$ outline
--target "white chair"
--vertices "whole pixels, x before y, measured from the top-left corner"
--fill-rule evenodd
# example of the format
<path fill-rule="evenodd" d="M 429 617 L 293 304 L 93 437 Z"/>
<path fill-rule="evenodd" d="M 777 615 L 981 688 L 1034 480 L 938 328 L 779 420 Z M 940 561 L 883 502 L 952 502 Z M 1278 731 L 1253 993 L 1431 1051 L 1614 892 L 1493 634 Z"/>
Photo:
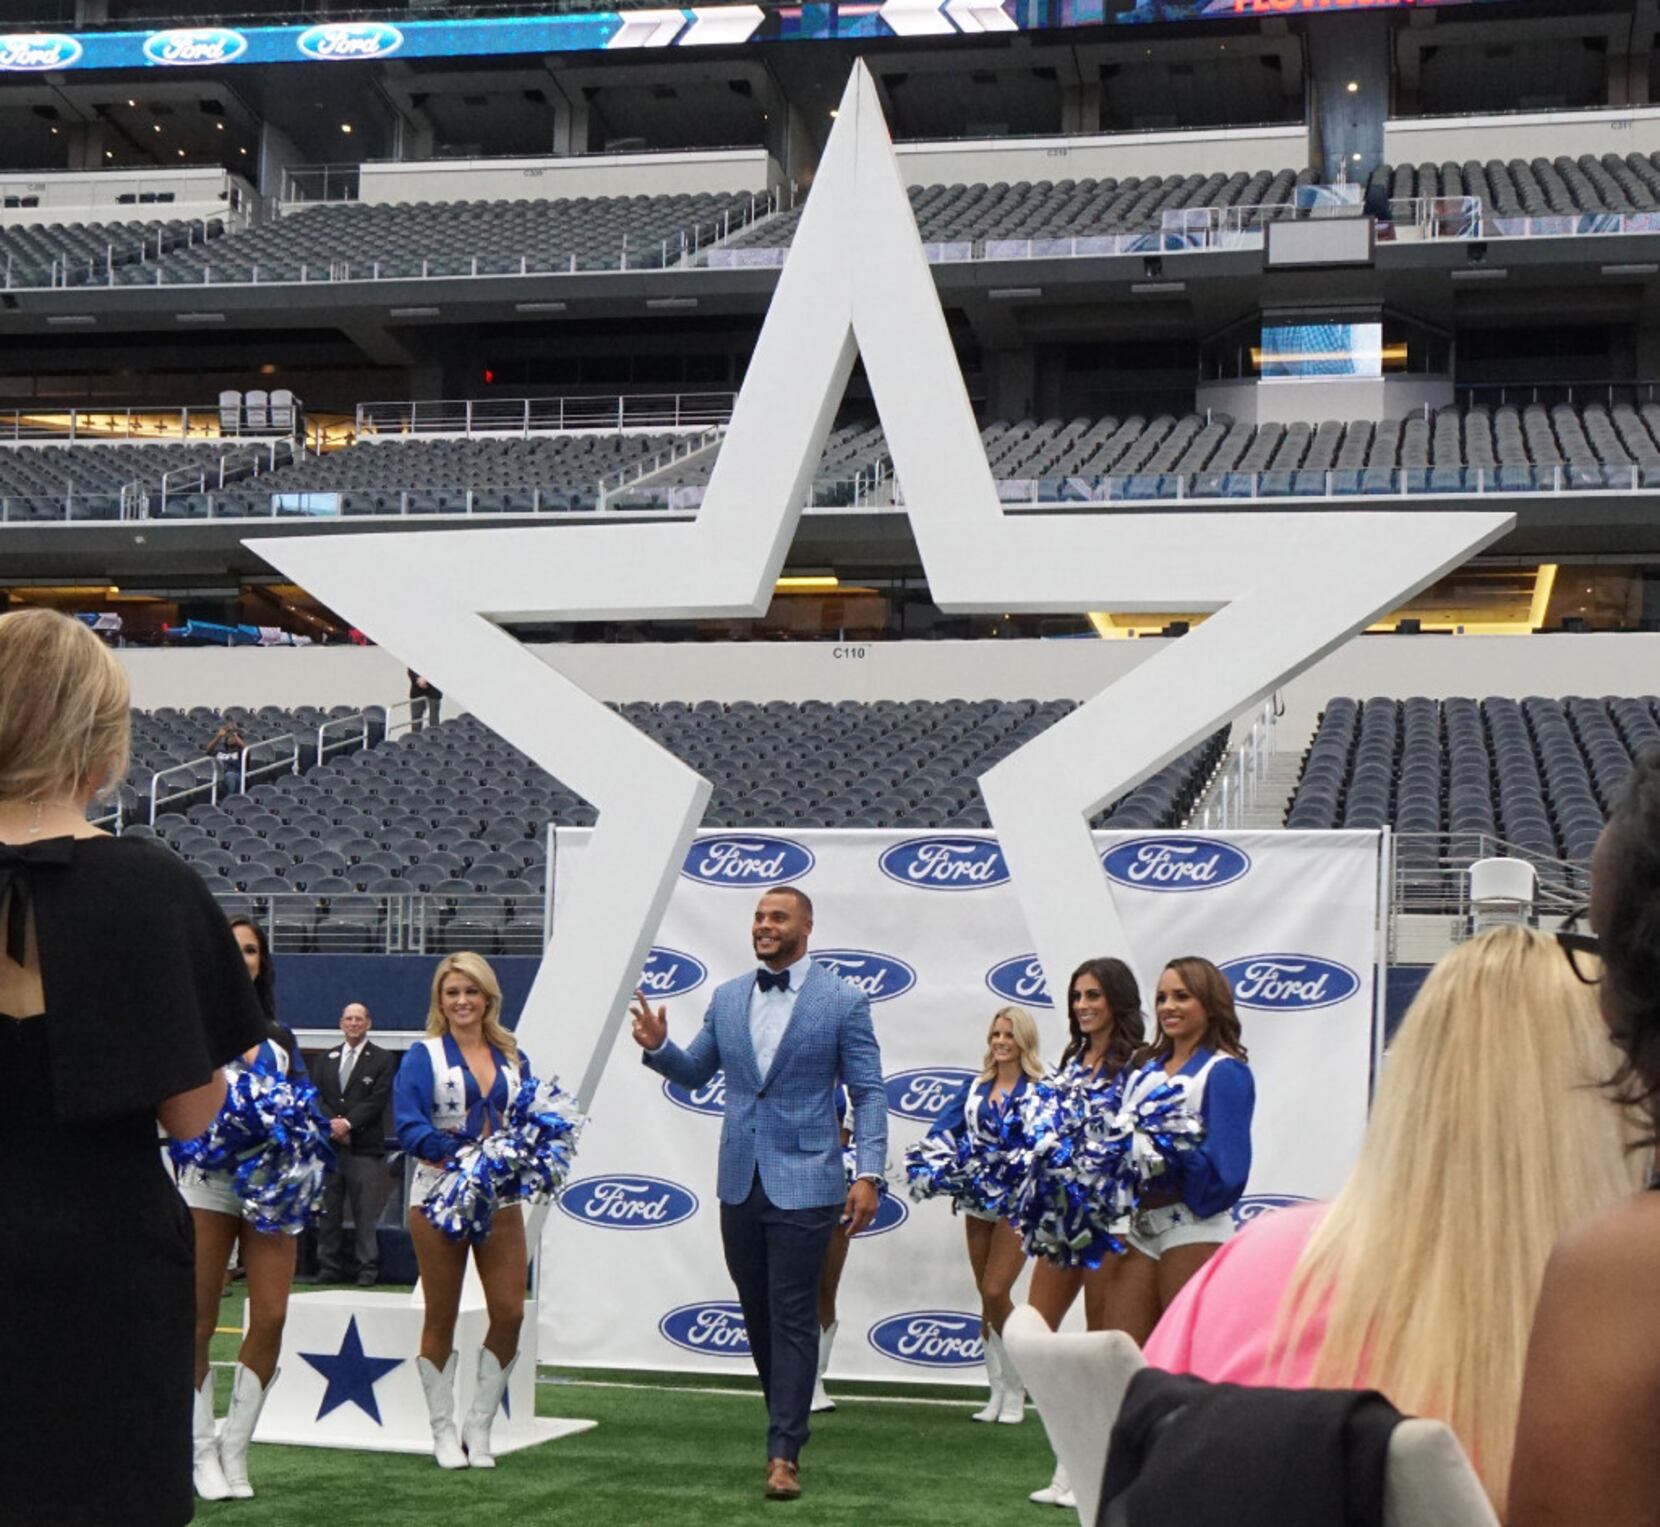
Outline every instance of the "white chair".
<path fill-rule="evenodd" d="M 222 390 L 219 396 L 219 420 L 222 434 L 233 435 L 240 432 L 243 396 L 241 392 L 236 390 Z"/>
<path fill-rule="evenodd" d="M 1082 1524 L 1095 1527 L 1110 1435 L 1130 1383 L 1145 1364 L 1137 1344 L 1120 1331 L 1064 1335 L 1050 1331 L 1042 1316 L 1029 1306 L 1017 1306 L 1004 1326 L 1003 1339 L 1041 1416 L 1057 1459 L 1070 1476 Z M 1410 1419 L 1397 1426 L 1391 1438 L 1386 1475 L 1384 1511 L 1385 1527 L 1500 1527 L 1483 1487 L 1449 1428 L 1435 1420 Z"/>
<path fill-rule="evenodd" d="M 284 388 L 280 388 L 270 392 L 270 407 L 269 420 L 272 429 L 290 435 L 294 428 L 296 416 L 296 401 L 291 390 Z"/>
<path fill-rule="evenodd" d="M 244 396 L 246 427 L 253 431 L 264 431 L 267 427 L 269 394 L 263 389 L 248 390 Z"/>

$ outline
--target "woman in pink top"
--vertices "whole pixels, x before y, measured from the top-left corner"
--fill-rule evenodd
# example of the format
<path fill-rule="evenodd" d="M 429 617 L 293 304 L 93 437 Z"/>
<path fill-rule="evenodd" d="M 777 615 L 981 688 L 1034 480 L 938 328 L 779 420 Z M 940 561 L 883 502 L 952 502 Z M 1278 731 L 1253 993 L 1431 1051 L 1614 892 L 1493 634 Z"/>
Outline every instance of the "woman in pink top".
<path fill-rule="evenodd" d="M 1213 1381 L 1297 1387 L 1376 1387 L 1405 1412 L 1442 1419 L 1456 1433 L 1502 1518 L 1530 1324 L 1552 1243 L 1566 1226 L 1622 1197 L 1637 1181 L 1628 1123 L 1607 1106 L 1595 1084 L 1612 1073 L 1617 1060 L 1592 999 L 1553 940 L 1522 926 L 1493 930 L 1457 948 L 1435 968 L 1406 1017 L 1381 1079 L 1365 1141 L 1350 1179 L 1329 1206 L 1313 1204 L 1264 1215 L 1222 1248 L 1176 1297 L 1145 1347 L 1149 1364 Z"/>

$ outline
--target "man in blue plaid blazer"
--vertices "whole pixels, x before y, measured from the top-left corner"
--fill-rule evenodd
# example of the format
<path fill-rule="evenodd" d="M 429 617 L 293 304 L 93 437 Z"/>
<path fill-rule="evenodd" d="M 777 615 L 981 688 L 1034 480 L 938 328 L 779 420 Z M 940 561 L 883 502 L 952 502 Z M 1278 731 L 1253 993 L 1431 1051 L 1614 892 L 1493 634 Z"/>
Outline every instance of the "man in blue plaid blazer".
<path fill-rule="evenodd" d="M 684 1050 L 668 1039 L 665 1009 L 654 1011 L 640 992 L 630 1016 L 645 1064 L 681 1086 L 694 1090 L 724 1069 L 726 1098 L 717 1181 L 724 1254 L 743 1309 L 748 1340 L 769 1407 L 767 1497 L 791 1500 L 799 1495 L 798 1457 L 805 1440 L 819 1348 L 816 1296 L 820 1267 L 838 1218 L 855 1235 L 874 1218 L 887 1152 L 886 1094 L 867 997 L 808 956 L 812 902 L 793 886 L 764 893 L 755 910 L 751 939 L 760 967 L 716 988 L 700 1032 Z M 839 1080 L 848 1089 L 857 1151 L 857 1178 L 847 1186 L 834 1094 Z"/>

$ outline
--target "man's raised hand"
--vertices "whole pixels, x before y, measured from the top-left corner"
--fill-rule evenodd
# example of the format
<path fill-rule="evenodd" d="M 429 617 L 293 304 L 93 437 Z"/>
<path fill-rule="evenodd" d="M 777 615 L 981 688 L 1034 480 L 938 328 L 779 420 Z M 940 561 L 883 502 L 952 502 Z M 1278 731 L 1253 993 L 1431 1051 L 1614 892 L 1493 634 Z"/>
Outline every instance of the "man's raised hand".
<path fill-rule="evenodd" d="M 642 1049 L 649 1051 L 656 1050 L 666 1042 L 667 1036 L 666 1008 L 660 1007 L 653 1011 L 643 993 L 636 990 L 634 1005 L 629 1009 L 632 1022 L 632 1036 Z"/>

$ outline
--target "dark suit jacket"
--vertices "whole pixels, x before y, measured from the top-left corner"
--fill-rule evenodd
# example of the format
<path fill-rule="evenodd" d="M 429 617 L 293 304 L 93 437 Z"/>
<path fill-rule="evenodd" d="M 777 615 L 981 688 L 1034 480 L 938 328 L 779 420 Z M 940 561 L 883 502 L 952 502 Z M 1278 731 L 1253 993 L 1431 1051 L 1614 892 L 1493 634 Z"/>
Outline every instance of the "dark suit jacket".
<path fill-rule="evenodd" d="M 355 1154 L 384 1155 L 385 1117 L 399 1057 L 375 1045 L 372 1040 L 366 1040 L 343 1096 L 339 1085 L 340 1065 L 345 1046 L 342 1042 L 318 1058 L 314 1066 L 314 1080 L 325 1115 L 347 1118 L 352 1129 L 346 1146 Z"/>

